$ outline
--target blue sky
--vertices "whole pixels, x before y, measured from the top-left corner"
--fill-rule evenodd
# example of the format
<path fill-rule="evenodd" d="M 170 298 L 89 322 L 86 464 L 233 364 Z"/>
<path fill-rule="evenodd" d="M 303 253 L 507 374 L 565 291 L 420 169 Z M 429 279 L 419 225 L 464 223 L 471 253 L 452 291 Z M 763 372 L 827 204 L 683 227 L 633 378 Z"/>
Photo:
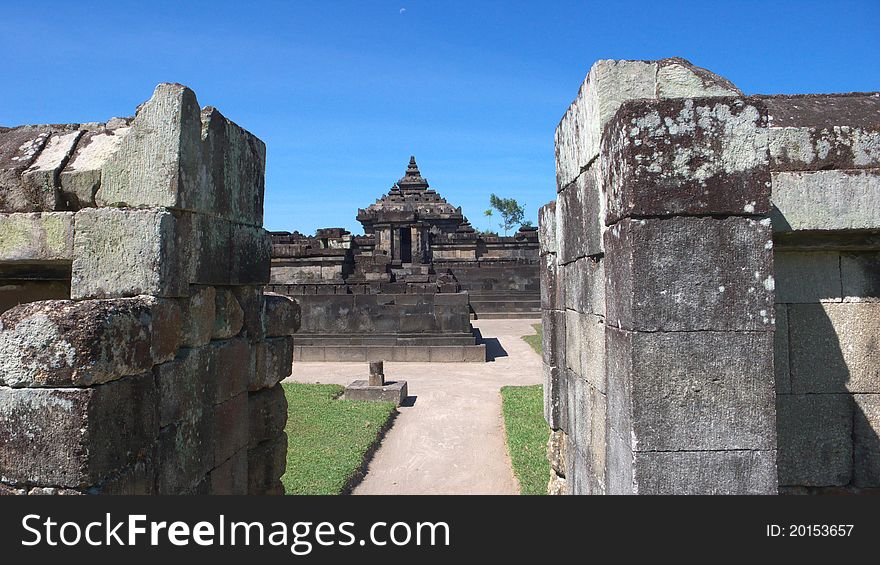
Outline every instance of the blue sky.
<path fill-rule="evenodd" d="M 880 90 L 880 1 L 642 2 L 587 1 L 499 2 L 386 1 L 332 2 L 253 2 L 216 0 L 212 2 L 10 2 L 3 6 L 3 32 L 0 36 L 0 124 L 103 121 L 112 116 L 130 115 L 160 81 L 179 82 L 194 88 L 202 105 L 213 105 L 268 144 L 265 224 L 268 229 L 313 232 L 317 227 L 342 226 L 359 233 L 355 210 L 370 204 L 402 175 L 410 154 L 416 155 L 423 174 L 450 202 L 460 206 L 477 227 L 486 228 L 485 211 L 490 192 L 519 200 L 534 221 L 538 206 L 554 198 L 553 130 L 593 61 L 602 58 L 654 59 L 678 55 L 729 78 L 747 93 L 788 93 Z"/>

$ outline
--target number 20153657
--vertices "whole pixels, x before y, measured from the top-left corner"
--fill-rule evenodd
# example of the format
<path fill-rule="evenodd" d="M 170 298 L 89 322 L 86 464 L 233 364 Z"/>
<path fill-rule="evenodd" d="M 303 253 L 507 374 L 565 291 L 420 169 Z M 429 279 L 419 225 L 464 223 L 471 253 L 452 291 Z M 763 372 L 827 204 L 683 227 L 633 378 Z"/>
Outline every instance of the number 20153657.
<path fill-rule="evenodd" d="M 768 524 L 766 527 L 766 535 L 769 537 L 850 537 L 854 529 L 854 525 L 834 524 L 792 524 L 786 525 Z"/>

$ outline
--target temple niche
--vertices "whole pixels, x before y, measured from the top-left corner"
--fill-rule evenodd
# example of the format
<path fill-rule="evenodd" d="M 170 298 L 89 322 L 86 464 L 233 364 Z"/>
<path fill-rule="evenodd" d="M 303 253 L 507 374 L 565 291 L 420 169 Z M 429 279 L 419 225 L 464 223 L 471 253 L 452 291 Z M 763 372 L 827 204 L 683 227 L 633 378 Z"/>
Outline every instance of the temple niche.
<path fill-rule="evenodd" d="M 276 293 L 306 297 L 303 306 L 303 324 L 295 346 L 295 357 L 301 360 L 366 360 L 372 356 L 391 361 L 390 352 L 371 347 L 408 346 L 413 348 L 404 360 L 417 361 L 440 360 L 458 361 L 486 359 L 469 321 L 476 318 L 540 317 L 540 294 L 537 229 L 526 225 L 511 237 L 482 235 L 473 229 L 460 208 L 448 203 L 421 174 L 415 159 L 411 157 L 403 177 L 372 205 L 357 211 L 357 219 L 364 227 L 364 235 L 354 235 L 341 228 L 320 228 L 313 236 L 287 232 L 272 232 L 273 242 L 270 290 Z M 450 346 L 470 348 L 462 351 L 440 350 L 430 359 L 432 348 Z"/>

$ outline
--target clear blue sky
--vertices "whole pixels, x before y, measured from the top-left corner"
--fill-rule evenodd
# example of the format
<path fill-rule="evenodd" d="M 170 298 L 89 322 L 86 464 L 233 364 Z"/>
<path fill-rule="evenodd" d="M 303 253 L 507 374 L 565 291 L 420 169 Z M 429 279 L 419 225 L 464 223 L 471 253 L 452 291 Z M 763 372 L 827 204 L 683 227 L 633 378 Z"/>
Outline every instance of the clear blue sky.
<path fill-rule="evenodd" d="M 484 227 L 489 192 L 513 197 L 526 205 L 528 218 L 535 219 L 537 207 L 554 198 L 553 130 L 593 61 L 602 58 L 653 59 L 679 55 L 729 78 L 747 93 L 788 93 L 880 90 L 880 1 L 661 2 L 569 1 L 516 2 L 368 1 L 342 2 L 148 1 L 8 2 L 3 6 L 0 39 L 0 124 L 102 121 L 116 115 L 130 115 L 160 81 L 180 82 L 194 88 L 202 105 L 212 105 L 268 143 L 265 227 L 313 232 L 316 227 L 343 226 L 359 234 L 355 210 L 370 204 L 402 175 L 410 153 L 416 155 L 423 174 L 450 202 L 459 205 L 477 227 Z"/>

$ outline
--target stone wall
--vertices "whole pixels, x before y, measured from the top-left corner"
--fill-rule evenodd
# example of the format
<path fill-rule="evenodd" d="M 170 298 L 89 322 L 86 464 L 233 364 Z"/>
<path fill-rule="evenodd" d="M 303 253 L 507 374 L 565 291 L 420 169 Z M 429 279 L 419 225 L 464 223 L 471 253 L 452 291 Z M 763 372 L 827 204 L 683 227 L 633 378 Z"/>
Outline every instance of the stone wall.
<path fill-rule="evenodd" d="M 265 144 L 209 106 L 201 110 L 192 91 L 178 84 L 161 84 L 133 119 L 114 119 L 106 123 L 0 129 L 0 279 L 26 281 L 20 288 L 4 288 L 0 333 L 0 492 L 20 494 L 138 493 L 149 494 L 213 493 L 262 494 L 283 492 L 280 482 L 286 460 L 286 401 L 278 381 L 291 372 L 292 334 L 298 324 L 299 308 L 291 299 L 262 293 L 269 276 L 269 239 L 262 227 Z"/>
<path fill-rule="evenodd" d="M 774 243 L 787 230 L 833 233 L 858 249 L 860 287 L 873 289 L 880 274 L 870 268 L 880 217 L 876 203 L 880 186 L 870 172 L 848 169 L 876 166 L 878 96 L 744 97 L 730 82 L 677 58 L 660 61 L 601 61 L 595 64 L 556 131 L 558 197 L 539 212 L 544 330 L 545 415 L 553 432 L 547 449 L 553 472 L 548 489 L 554 493 L 594 494 L 715 493 L 776 493 L 778 485 L 809 486 L 804 477 L 828 467 L 829 460 L 844 468 L 850 453 L 876 461 L 876 445 L 858 438 L 876 433 L 880 420 L 869 405 L 879 365 L 868 302 L 841 304 L 831 323 L 817 320 L 831 303 L 817 300 L 807 308 L 778 300 L 807 280 L 791 273 L 798 261 L 812 265 L 809 270 L 834 273 L 834 259 L 814 248 L 806 255 L 786 255 L 774 269 Z M 811 369 L 834 383 L 861 362 L 864 387 L 819 397 L 817 389 L 796 391 L 777 383 L 797 348 L 812 351 Z M 837 363 L 839 376 L 821 367 L 834 357 L 817 356 L 816 341 L 828 346 L 833 336 L 859 344 L 847 362 Z M 823 169 L 824 179 L 802 178 L 804 167 L 790 164 L 812 153 L 810 169 Z M 832 484 L 862 486 L 849 458 L 849 475 Z M 838 422 L 834 441 L 814 432 L 833 422 Z M 793 334 L 791 313 L 804 317 Z M 871 292 L 863 289 L 857 297 L 869 300 Z M 863 406 L 860 417 L 853 418 L 854 406 Z M 775 335 L 778 322 L 789 333 Z M 806 464 L 808 473 L 792 473 Z M 786 304 L 777 313 L 774 302 Z"/>

